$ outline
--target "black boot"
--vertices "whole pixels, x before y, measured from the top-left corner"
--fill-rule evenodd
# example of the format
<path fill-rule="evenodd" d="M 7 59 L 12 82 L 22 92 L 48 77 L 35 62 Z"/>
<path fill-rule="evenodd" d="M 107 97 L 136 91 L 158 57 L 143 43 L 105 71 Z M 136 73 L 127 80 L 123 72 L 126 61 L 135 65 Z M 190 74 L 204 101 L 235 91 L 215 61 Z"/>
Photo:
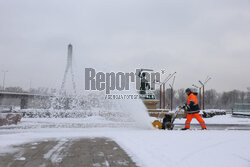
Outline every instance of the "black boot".
<path fill-rule="evenodd" d="M 187 128 L 183 128 L 180 130 L 189 130 Z"/>

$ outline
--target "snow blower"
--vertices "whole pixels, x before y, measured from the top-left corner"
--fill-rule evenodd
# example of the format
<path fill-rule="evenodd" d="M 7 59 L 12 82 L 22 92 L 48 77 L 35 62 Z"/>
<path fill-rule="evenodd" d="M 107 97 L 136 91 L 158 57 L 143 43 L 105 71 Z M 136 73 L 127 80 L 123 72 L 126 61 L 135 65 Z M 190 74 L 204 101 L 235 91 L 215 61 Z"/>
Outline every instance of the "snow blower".
<path fill-rule="evenodd" d="M 155 128 L 161 129 L 165 130 L 165 129 L 169 130 L 173 130 L 174 126 L 174 122 L 178 114 L 179 110 L 176 110 L 174 114 L 173 115 L 167 114 L 166 113 L 163 119 L 162 124 L 159 120 L 155 120 L 152 124 Z"/>

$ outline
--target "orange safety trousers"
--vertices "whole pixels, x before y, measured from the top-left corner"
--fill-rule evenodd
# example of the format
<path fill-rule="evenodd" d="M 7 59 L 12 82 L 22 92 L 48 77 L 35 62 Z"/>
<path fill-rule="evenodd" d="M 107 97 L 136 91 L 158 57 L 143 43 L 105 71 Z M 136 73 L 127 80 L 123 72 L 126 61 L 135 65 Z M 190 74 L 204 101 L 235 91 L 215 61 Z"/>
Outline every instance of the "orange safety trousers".
<path fill-rule="evenodd" d="M 191 122 L 194 116 L 196 119 L 200 124 L 202 129 L 206 129 L 206 126 L 204 121 L 200 115 L 198 114 L 200 113 L 196 113 L 192 114 L 187 114 L 187 119 L 185 123 L 185 127 L 186 129 L 190 129 Z"/>

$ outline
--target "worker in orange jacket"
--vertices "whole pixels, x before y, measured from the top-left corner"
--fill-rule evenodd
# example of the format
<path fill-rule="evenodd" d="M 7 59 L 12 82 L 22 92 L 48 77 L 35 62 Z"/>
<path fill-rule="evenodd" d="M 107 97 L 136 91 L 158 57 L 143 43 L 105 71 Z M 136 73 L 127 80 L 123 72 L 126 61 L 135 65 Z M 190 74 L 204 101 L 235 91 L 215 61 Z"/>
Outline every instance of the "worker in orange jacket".
<path fill-rule="evenodd" d="M 202 129 L 202 130 L 206 129 L 206 126 L 204 121 L 200 115 L 199 116 L 200 109 L 198 103 L 197 96 L 193 94 L 191 90 L 188 88 L 187 90 L 186 88 L 186 93 L 188 97 L 187 98 L 187 119 L 185 123 L 185 128 L 182 128 L 182 130 L 185 130 L 190 129 L 190 125 L 193 118 L 195 117 L 200 124 Z"/>

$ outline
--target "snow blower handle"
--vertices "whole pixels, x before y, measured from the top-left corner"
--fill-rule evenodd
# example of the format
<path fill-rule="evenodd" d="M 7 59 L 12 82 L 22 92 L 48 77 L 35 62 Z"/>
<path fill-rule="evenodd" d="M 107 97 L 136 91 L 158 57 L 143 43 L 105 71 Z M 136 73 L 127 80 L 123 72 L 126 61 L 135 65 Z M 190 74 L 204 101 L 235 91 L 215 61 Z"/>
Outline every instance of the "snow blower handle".
<path fill-rule="evenodd" d="M 180 108 L 186 111 L 190 108 L 189 107 L 186 103 L 182 106 L 180 106 Z"/>
<path fill-rule="evenodd" d="M 185 111 L 186 105 L 185 103 L 183 106 L 179 106 L 180 109 L 184 109 Z"/>

